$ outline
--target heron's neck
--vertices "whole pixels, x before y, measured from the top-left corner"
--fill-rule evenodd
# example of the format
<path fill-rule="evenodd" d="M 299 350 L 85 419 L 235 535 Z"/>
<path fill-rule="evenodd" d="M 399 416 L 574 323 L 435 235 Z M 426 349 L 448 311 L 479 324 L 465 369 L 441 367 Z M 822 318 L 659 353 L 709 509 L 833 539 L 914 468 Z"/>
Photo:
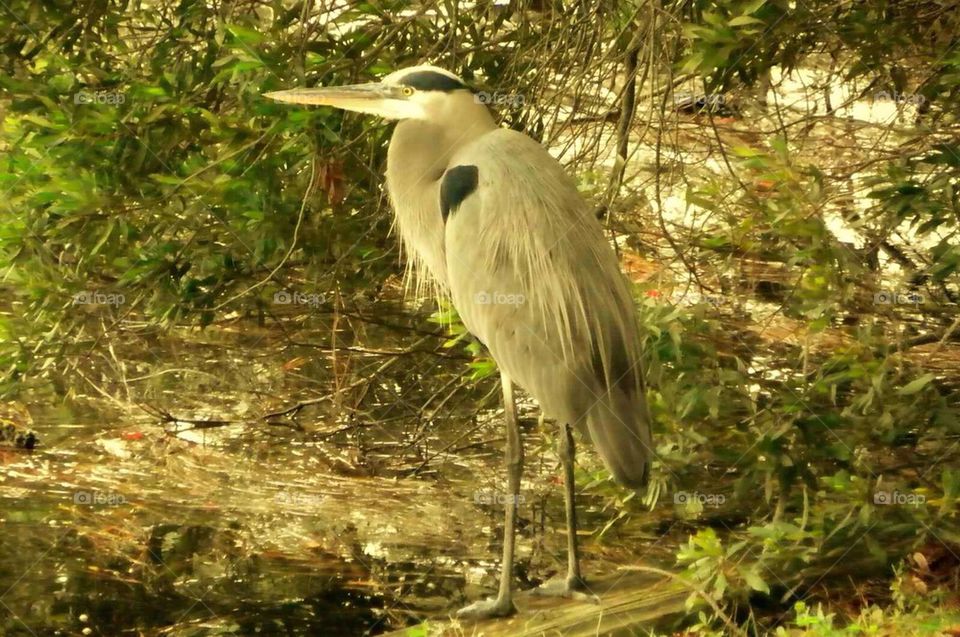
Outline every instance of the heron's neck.
<path fill-rule="evenodd" d="M 431 280 L 444 292 L 447 287 L 444 247 L 444 226 L 439 205 L 439 187 L 440 181 L 455 151 L 482 135 L 495 129 L 496 125 L 484 108 L 483 116 L 469 123 L 460 122 L 459 126 L 415 120 L 404 120 L 397 125 L 389 146 L 387 166 L 387 185 L 396 215 L 396 226 L 402 240 L 408 263 L 408 268 L 419 290 L 430 286 Z"/>

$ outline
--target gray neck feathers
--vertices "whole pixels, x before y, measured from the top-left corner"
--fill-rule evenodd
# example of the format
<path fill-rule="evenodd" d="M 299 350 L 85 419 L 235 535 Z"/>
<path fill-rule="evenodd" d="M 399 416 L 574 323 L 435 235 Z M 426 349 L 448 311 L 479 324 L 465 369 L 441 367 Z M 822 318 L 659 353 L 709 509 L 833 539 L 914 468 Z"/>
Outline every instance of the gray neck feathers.
<path fill-rule="evenodd" d="M 389 146 L 387 166 L 387 186 L 395 213 L 395 227 L 400 236 L 407 267 L 407 286 L 414 289 L 417 295 L 446 295 L 447 286 L 444 246 L 444 225 L 440 210 L 439 193 L 440 181 L 455 152 L 496 127 L 485 107 L 466 114 L 474 116 L 472 121 L 451 122 L 447 125 L 419 120 L 404 120 L 397 125 Z"/>

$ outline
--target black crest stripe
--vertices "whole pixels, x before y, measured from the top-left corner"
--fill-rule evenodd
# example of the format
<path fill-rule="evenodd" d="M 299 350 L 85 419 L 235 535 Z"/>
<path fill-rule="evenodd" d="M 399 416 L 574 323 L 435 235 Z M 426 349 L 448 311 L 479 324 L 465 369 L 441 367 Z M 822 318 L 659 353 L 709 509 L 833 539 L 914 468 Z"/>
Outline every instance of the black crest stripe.
<path fill-rule="evenodd" d="M 450 214 L 456 211 L 462 202 L 476 189 L 478 182 L 478 168 L 473 165 L 460 165 L 447 170 L 442 179 L 440 190 L 440 201 L 442 217 L 445 223 Z"/>
<path fill-rule="evenodd" d="M 467 88 L 468 87 L 459 80 L 448 76 L 444 74 L 433 71 L 417 71 L 409 74 L 399 80 L 399 83 L 419 90 L 428 91 L 450 91 Z"/>

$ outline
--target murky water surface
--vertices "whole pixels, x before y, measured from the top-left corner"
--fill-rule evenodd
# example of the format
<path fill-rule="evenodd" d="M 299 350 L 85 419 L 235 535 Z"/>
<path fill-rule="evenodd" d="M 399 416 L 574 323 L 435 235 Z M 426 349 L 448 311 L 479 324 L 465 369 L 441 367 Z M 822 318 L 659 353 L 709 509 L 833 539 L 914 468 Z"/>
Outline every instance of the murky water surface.
<path fill-rule="evenodd" d="M 472 388 L 463 387 L 464 361 L 438 338 L 367 325 L 362 330 L 337 328 L 342 350 L 335 356 L 321 344 L 330 342 L 332 319 L 314 316 L 310 321 L 289 320 L 289 340 L 251 320 L 161 337 L 133 332 L 117 334 L 78 366 L 85 383 L 24 398 L 43 443 L 35 451 L 0 450 L 0 635 L 229 634 L 351 635 L 381 633 L 429 617 L 444 617 L 461 605 L 493 591 L 501 531 L 502 433 L 497 386 L 492 380 Z M 549 424 L 537 424 L 535 409 L 523 406 L 527 453 L 517 574 L 524 589 L 564 568 L 562 499 Z M 604 542 L 586 541 L 586 559 L 594 572 L 626 562 L 633 551 L 649 550 L 649 541 L 612 532 Z M 600 528 L 617 513 L 598 510 L 603 498 L 595 494 L 581 499 L 585 530 Z M 264 416 L 296 405 L 297 400 L 314 401 L 294 414 Z"/>

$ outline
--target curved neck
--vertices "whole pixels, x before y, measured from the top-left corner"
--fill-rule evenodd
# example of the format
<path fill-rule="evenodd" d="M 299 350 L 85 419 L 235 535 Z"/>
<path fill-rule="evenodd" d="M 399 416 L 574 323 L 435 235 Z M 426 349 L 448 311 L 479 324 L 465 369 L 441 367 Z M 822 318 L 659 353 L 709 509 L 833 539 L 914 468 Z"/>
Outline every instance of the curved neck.
<path fill-rule="evenodd" d="M 416 185 L 439 180 L 446 169 L 453 154 L 480 136 L 498 128 L 485 105 L 475 101 L 474 96 L 466 91 L 428 106 L 428 119 L 410 119 L 399 122 L 392 137 L 388 154 L 388 179 L 392 168 L 416 191 Z"/>
<path fill-rule="evenodd" d="M 455 152 L 484 134 L 496 129 L 496 125 L 485 106 L 473 103 L 470 95 L 471 103 L 462 105 L 458 118 L 440 113 L 430 121 L 413 119 L 401 121 L 396 127 L 389 146 L 387 164 L 387 185 L 396 216 L 396 226 L 408 256 L 408 267 L 416 279 L 415 284 L 421 289 L 430 283 L 422 271 L 424 267 L 441 291 L 447 288 L 444 246 L 444 226 L 439 204 L 439 183 Z"/>

